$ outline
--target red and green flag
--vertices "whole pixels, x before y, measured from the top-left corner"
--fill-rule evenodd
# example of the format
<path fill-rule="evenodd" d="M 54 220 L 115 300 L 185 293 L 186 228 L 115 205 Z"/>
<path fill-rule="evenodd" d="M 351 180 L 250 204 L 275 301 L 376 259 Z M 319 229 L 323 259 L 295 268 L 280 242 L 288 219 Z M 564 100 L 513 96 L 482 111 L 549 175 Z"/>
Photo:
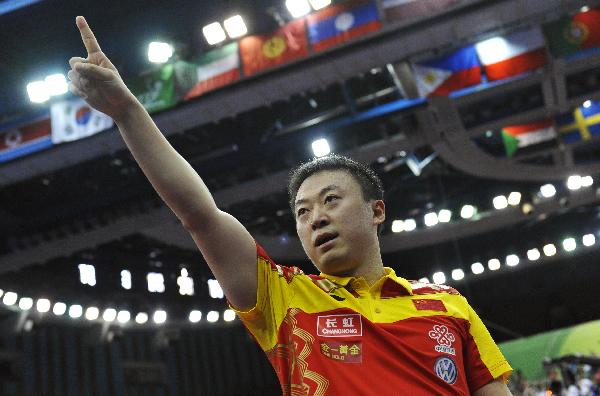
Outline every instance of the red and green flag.
<path fill-rule="evenodd" d="M 128 84 L 132 92 L 149 113 L 164 110 L 174 106 L 177 102 L 175 90 L 175 66 L 171 63 L 156 70 L 138 77 Z"/>
<path fill-rule="evenodd" d="M 544 24 L 543 29 L 551 53 L 556 57 L 566 57 L 577 53 L 578 52 L 596 47 L 600 47 L 600 9 L 593 8 L 587 11 L 578 13 L 571 17 L 565 17 L 558 20 Z"/>
<path fill-rule="evenodd" d="M 507 156 L 509 157 L 513 156 L 518 149 L 548 141 L 555 139 L 557 135 L 553 119 L 547 119 L 527 124 L 514 125 L 503 128 L 501 132 L 504 145 Z"/>
<path fill-rule="evenodd" d="M 196 81 L 194 85 L 185 95 L 186 100 L 199 96 L 205 93 L 229 84 L 240 79 L 240 65 L 237 42 L 233 42 L 220 48 L 212 50 L 203 55 L 196 63 Z"/>

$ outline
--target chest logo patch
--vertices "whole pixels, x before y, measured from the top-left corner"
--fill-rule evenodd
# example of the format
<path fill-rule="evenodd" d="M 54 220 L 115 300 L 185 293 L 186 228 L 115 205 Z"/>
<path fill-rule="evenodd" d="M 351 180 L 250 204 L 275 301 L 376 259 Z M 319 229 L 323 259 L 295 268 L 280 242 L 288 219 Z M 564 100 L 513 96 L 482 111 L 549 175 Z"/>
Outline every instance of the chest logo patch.
<path fill-rule="evenodd" d="M 323 337 L 341 337 L 362 336 L 362 322 L 360 314 L 343 314 L 339 315 L 330 315 L 318 316 L 317 321 L 317 335 Z"/>
<path fill-rule="evenodd" d="M 458 376 L 458 370 L 454 361 L 447 357 L 441 357 L 436 360 L 434 367 L 434 371 L 439 378 L 443 380 L 447 383 L 451 385 L 455 383 Z"/>
<path fill-rule="evenodd" d="M 455 349 L 452 346 L 452 344 L 456 339 L 453 333 L 449 330 L 447 326 L 443 325 L 434 325 L 432 329 L 429 332 L 429 337 L 437 341 L 438 345 L 436 345 L 434 349 L 438 352 L 447 354 L 456 355 Z"/>
<path fill-rule="evenodd" d="M 322 354 L 330 359 L 346 363 L 362 363 L 362 344 L 360 341 L 350 342 L 322 341 L 320 344 L 320 350 Z"/>

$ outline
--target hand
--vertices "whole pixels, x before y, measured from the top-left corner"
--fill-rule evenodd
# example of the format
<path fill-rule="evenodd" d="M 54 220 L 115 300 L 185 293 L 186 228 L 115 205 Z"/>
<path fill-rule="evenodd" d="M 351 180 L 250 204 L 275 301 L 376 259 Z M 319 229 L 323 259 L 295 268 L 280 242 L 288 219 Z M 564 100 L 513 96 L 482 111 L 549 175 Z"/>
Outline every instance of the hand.
<path fill-rule="evenodd" d="M 69 60 L 71 69 L 68 73 L 70 92 L 82 98 L 91 106 L 116 120 L 123 115 L 128 108 L 136 103 L 136 99 L 124 83 L 115 67 L 102 51 L 94 35 L 83 16 L 78 16 L 75 23 L 79 29 L 83 42 L 87 51 L 87 58 L 74 57 Z"/>

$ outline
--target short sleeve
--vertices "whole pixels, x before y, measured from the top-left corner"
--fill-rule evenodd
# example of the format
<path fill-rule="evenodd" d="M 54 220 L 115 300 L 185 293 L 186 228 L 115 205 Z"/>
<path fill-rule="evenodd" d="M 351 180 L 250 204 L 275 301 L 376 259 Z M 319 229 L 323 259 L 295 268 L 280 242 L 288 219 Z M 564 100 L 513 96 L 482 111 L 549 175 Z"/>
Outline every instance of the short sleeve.
<path fill-rule="evenodd" d="M 509 364 L 492 338 L 489 332 L 473 308 L 467 302 L 469 317 L 469 333 L 466 340 L 464 354 L 465 368 L 470 391 L 473 392 L 496 379 L 501 379 L 506 382 L 512 372 L 512 368 Z"/>
<path fill-rule="evenodd" d="M 287 309 L 294 294 L 294 288 L 292 284 L 294 276 L 302 272 L 295 267 L 286 267 L 275 264 L 261 246 L 257 244 L 257 293 L 256 304 L 252 309 L 245 311 L 240 311 L 232 307 L 247 328 L 255 338 L 263 350 L 267 351 L 277 343 L 278 330 L 285 317 Z"/>

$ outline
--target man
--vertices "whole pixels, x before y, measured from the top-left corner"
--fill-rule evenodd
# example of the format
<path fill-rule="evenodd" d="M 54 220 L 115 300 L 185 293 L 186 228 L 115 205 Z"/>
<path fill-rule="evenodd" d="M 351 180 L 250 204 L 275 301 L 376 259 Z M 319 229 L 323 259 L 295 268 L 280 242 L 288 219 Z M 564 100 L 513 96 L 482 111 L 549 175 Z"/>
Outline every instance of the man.
<path fill-rule="evenodd" d="M 126 87 L 112 63 L 102 52 L 84 17 L 77 17 L 76 22 L 88 54 L 87 58 L 70 58 L 70 91 L 113 118 L 133 156 L 158 193 L 188 230 L 228 298 L 273 364 L 285 395 L 425 395 L 440 394 L 511 395 L 504 383 L 511 369 L 480 320 L 464 299 L 452 288 L 406 281 L 382 265 L 377 230 L 385 219 L 382 184 L 371 170 L 345 157 L 331 156 L 302 165 L 293 173 L 289 189 L 299 237 L 308 256 L 323 273 L 319 276 L 307 276 L 297 269 L 277 266 L 237 220 L 218 208 L 201 178 L 169 144 L 140 104 Z"/>

